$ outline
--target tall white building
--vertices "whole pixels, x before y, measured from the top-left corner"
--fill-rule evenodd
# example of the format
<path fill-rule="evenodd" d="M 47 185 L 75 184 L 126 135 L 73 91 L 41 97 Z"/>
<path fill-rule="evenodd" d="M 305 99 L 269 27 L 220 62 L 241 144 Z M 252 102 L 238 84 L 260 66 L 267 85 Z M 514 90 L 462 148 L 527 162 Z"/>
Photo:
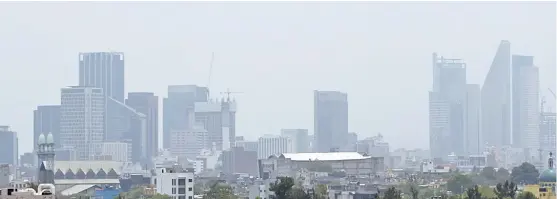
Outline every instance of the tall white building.
<path fill-rule="evenodd" d="M 295 153 L 304 153 L 309 152 L 309 143 L 308 130 L 306 129 L 282 129 L 281 132 L 281 136 L 290 138 L 292 141 L 292 152 Z"/>
<path fill-rule="evenodd" d="M 512 125 L 512 143 L 515 148 L 520 148 L 527 149 L 531 152 L 537 151 L 540 147 L 539 132 L 539 121 L 540 117 L 539 98 L 539 69 L 534 65 L 532 56 L 513 55 L 512 58 Z"/>
<path fill-rule="evenodd" d="M 101 143 L 104 139 L 104 125 L 105 103 L 102 88 L 84 87 L 74 86 L 76 87 L 62 88 L 61 92 L 60 125 L 60 140 L 62 147 L 73 147 L 76 151 L 77 160 L 89 160 L 93 153 L 92 144 Z"/>
<path fill-rule="evenodd" d="M 171 198 L 180 199 L 191 199 L 194 197 L 194 193 L 193 189 L 195 181 L 194 180 L 194 172 L 187 172 L 183 170 L 177 165 L 159 165 L 156 169 L 156 175 L 153 184 L 155 184 L 157 189 L 156 190 L 157 193 L 170 196 Z"/>
<path fill-rule="evenodd" d="M 292 141 L 290 138 L 286 137 L 276 136 L 270 135 L 266 135 L 264 136 L 259 138 L 258 141 L 258 159 L 267 159 L 269 156 L 274 155 L 279 155 L 283 153 L 291 153 L 292 151 Z"/>
<path fill-rule="evenodd" d="M 93 144 L 93 148 L 95 149 L 95 154 L 98 155 L 106 156 L 110 156 L 112 161 L 127 162 L 131 161 L 132 157 L 132 144 L 123 142 L 104 142 L 102 143 L 97 143 Z"/>

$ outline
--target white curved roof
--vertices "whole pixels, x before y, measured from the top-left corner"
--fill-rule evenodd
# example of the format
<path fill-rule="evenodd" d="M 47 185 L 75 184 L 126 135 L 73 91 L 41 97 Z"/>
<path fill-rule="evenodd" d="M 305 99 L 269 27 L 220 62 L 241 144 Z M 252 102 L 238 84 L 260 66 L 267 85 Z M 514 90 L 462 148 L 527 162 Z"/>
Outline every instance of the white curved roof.
<path fill-rule="evenodd" d="M 64 174 L 69 170 L 67 169 L 71 169 L 75 174 L 80 168 L 83 172 L 87 173 L 89 169 L 96 173 L 102 168 L 107 174 L 112 168 L 118 174 L 120 174 L 125 164 L 124 162 L 112 161 L 56 161 L 55 166 L 55 170 L 56 172 L 59 168 Z"/>
<path fill-rule="evenodd" d="M 328 161 L 349 160 L 354 160 L 367 159 L 371 157 L 367 156 L 364 156 L 359 153 L 355 152 L 330 152 L 328 153 L 284 153 L 280 156 L 282 157 L 296 161 L 318 161 L 316 160 L 324 161 Z"/>

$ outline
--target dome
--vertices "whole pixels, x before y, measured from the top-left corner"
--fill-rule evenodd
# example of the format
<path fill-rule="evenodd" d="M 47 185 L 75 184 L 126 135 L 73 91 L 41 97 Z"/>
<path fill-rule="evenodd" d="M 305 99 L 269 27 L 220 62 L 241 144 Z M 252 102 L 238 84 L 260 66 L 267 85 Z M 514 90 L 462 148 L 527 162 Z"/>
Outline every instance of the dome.
<path fill-rule="evenodd" d="M 54 144 L 54 141 L 52 133 L 49 133 L 46 138 L 46 143 L 49 144 Z"/>
<path fill-rule="evenodd" d="M 45 135 L 42 133 L 41 133 L 38 139 L 38 144 L 44 144 L 46 142 Z"/>
<path fill-rule="evenodd" d="M 551 168 L 547 169 L 540 174 L 539 179 L 540 182 L 556 182 L 556 173 L 554 168 Z"/>

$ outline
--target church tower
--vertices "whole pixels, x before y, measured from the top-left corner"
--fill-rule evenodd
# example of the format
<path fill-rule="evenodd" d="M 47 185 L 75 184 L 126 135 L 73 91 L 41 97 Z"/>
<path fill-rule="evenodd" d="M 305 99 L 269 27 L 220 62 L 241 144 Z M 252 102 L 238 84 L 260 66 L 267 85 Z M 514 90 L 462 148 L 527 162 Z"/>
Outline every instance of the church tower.
<path fill-rule="evenodd" d="M 42 133 L 41 133 L 38 140 L 38 149 L 37 153 L 39 166 L 38 171 L 38 184 L 54 184 L 54 160 L 55 156 L 54 145 L 55 145 L 54 140 L 52 133 L 48 133 L 47 137 Z"/>

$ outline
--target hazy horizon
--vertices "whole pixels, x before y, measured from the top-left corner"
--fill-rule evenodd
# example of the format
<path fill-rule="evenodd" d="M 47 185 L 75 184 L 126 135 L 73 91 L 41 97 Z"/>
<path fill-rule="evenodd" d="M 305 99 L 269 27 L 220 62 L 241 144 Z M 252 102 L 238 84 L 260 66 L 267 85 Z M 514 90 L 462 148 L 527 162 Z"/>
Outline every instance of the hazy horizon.
<path fill-rule="evenodd" d="M 534 56 L 534 63 L 540 68 L 540 95 L 556 110 L 555 101 L 547 88 L 555 89 L 556 21 L 555 2 L 429 2 L 425 3 L 409 2 L 300 3 L 296 2 L 269 3 L 167 2 L 50 2 L 0 2 L 0 22 L 3 26 L 0 36 L 0 65 L 3 75 L 0 79 L 0 89 L 5 97 L 0 102 L 0 125 L 8 125 L 19 134 L 19 154 L 31 151 L 33 147 L 25 141 L 33 139 L 33 111 L 37 106 L 60 104 L 60 88 L 78 84 L 78 52 L 113 51 L 125 52 L 126 92 L 154 92 L 159 98 L 159 138 L 162 133 L 162 98 L 166 97 L 168 85 L 194 84 L 207 87 L 211 52 L 216 54 L 209 87 L 212 96 L 217 97 L 229 87 L 231 91 L 243 93 L 233 95 L 238 103 L 236 134 L 252 140 L 265 134 L 279 134 L 281 128 L 304 128 L 313 134 L 313 90 L 336 90 L 348 93 L 349 131 L 357 133 L 360 139 L 381 133 L 392 148 L 429 148 L 428 96 L 432 83 L 432 53 L 436 52 L 442 57 L 463 59 L 467 64 L 467 80 L 469 84 L 482 84 L 501 40 L 511 41 L 511 53 Z"/>

